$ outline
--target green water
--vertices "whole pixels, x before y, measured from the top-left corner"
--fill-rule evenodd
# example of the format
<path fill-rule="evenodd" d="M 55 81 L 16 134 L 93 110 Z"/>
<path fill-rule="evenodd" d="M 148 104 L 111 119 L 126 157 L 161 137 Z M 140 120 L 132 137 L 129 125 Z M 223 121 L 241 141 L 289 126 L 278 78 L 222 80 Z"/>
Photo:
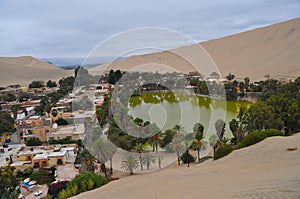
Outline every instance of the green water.
<path fill-rule="evenodd" d="M 145 121 L 150 121 L 151 123 L 155 123 L 163 130 L 171 128 L 178 123 L 183 126 L 187 132 L 191 132 L 193 127 L 196 122 L 199 122 L 203 124 L 205 128 L 205 134 L 210 134 L 215 133 L 215 129 L 214 124 L 217 119 L 223 119 L 226 123 L 225 137 L 232 137 L 229 127 L 229 121 L 236 117 L 239 110 L 242 106 L 247 108 L 253 103 L 238 101 L 228 101 L 216 99 L 212 99 L 207 97 L 193 96 L 185 94 L 175 93 L 177 94 L 163 93 L 147 93 L 136 97 L 131 97 L 129 101 L 129 114 L 135 118 L 137 117 L 141 118 Z"/>

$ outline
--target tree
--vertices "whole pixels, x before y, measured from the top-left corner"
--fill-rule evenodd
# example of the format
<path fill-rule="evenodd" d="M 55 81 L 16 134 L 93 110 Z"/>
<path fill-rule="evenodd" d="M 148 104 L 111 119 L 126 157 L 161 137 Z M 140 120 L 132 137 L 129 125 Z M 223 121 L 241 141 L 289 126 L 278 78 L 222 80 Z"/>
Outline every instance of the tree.
<path fill-rule="evenodd" d="M 274 107 L 271 107 L 267 105 L 263 102 L 258 102 L 250 107 L 245 114 L 244 118 L 246 125 L 246 130 L 251 131 L 256 130 L 260 130 L 270 128 L 280 129 L 283 127 L 284 123 L 280 117 L 276 117 L 274 113 Z"/>
<path fill-rule="evenodd" d="M 49 117 L 52 107 L 51 104 L 46 104 L 45 107 L 45 112 L 46 112 L 48 116 L 46 117 Z"/>
<path fill-rule="evenodd" d="M 216 72 L 212 72 L 210 75 L 210 78 L 213 79 L 219 79 L 220 78 L 220 74 Z"/>
<path fill-rule="evenodd" d="M 53 109 L 51 112 L 52 116 L 55 117 L 59 114 L 58 113 L 57 109 Z"/>
<path fill-rule="evenodd" d="M 153 165 L 156 161 L 156 158 L 154 154 L 152 153 L 145 153 L 145 154 L 142 161 L 144 165 L 145 164 L 147 168 L 148 171 L 150 167 L 150 166 L 153 162 Z"/>
<path fill-rule="evenodd" d="M 219 139 L 222 139 L 224 135 L 226 123 L 222 119 L 218 119 L 215 123 L 215 127 L 217 135 L 218 135 Z"/>
<path fill-rule="evenodd" d="M 217 135 L 214 134 L 210 136 L 209 139 L 210 145 L 213 149 L 213 150 L 214 155 L 218 146 L 218 140 L 219 140 Z"/>
<path fill-rule="evenodd" d="M 236 119 L 232 119 L 229 123 L 229 127 L 234 137 L 234 143 L 236 143 L 240 142 L 243 137 L 243 133 L 240 125 L 240 121 L 239 123 Z"/>
<path fill-rule="evenodd" d="M 195 138 L 191 146 L 191 150 L 192 149 L 197 151 L 197 155 L 199 163 L 200 163 L 200 151 L 205 144 L 205 142 L 203 140 L 203 134 L 204 126 L 202 124 L 198 123 L 196 123 L 193 128 L 193 130 L 195 134 Z"/>
<path fill-rule="evenodd" d="M 109 83 L 111 84 L 115 84 L 114 72 L 112 68 L 109 73 L 108 80 Z"/>
<path fill-rule="evenodd" d="M 180 166 L 180 157 L 184 147 L 183 141 L 181 137 L 182 136 L 176 135 L 170 144 L 171 148 L 175 151 L 176 151 L 177 159 L 178 166 Z"/>
<path fill-rule="evenodd" d="M 48 80 L 46 84 L 46 86 L 50 88 L 55 87 L 57 87 L 57 83 L 54 81 Z"/>
<path fill-rule="evenodd" d="M 227 79 L 230 81 L 234 79 L 235 77 L 235 75 L 230 73 L 226 76 L 226 80 Z"/>
<path fill-rule="evenodd" d="M 29 84 L 29 88 L 40 88 L 44 87 L 44 82 L 42 81 L 33 81 Z"/>
<path fill-rule="evenodd" d="M 139 152 L 139 159 L 141 170 L 142 172 L 143 170 L 142 155 L 142 154 L 145 150 L 144 145 L 141 143 L 137 143 L 137 144 L 134 149 L 138 154 Z"/>
<path fill-rule="evenodd" d="M 86 149 L 83 149 L 78 155 L 79 162 L 81 163 L 80 172 L 80 173 L 87 172 L 94 172 L 96 168 L 97 170 L 96 160 L 94 156 Z"/>
<path fill-rule="evenodd" d="M 101 136 L 99 139 L 92 144 L 92 153 L 100 163 L 101 164 L 100 166 L 101 170 L 105 175 L 106 179 L 109 180 L 110 176 L 111 175 L 113 170 L 112 167 L 112 158 L 115 152 L 116 152 L 116 148 L 110 141 L 106 140 L 104 140 Z M 110 174 L 106 168 L 105 163 L 109 160 L 110 162 Z"/>
<path fill-rule="evenodd" d="M 13 105 L 11 109 L 12 109 L 13 114 L 15 121 L 17 119 L 17 115 L 20 108 L 20 105 L 18 104 L 14 104 L 16 105 Z"/>
<path fill-rule="evenodd" d="M 6 167 L 1 167 L 0 170 L 0 198 L 10 199 L 14 199 L 18 198 L 19 193 L 19 189 L 16 187 L 19 186 L 19 180 L 14 173 L 15 167 L 8 166 Z"/>
<path fill-rule="evenodd" d="M 133 170 L 139 167 L 139 163 L 138 160 L 135 155 L 130 153 L 131 154 L 128 154 L 126 158 L 121 162 L 121 169 L 122 167 L 125 171 L 129 171 L 130 175 L 133 175 Z"/>
<path fill-rule="evenodd" d="M 5 132 L 12 132 L 14 128 L 14 120 L 8 113 L 0 111 L 0 136 Z"/>
<path fill-rule="evenodd" d="M 249 89 L 250 82 L 250 78 L 249 77 L 246 77 L 244 78 L 245 88 L 247 92 Z"/>

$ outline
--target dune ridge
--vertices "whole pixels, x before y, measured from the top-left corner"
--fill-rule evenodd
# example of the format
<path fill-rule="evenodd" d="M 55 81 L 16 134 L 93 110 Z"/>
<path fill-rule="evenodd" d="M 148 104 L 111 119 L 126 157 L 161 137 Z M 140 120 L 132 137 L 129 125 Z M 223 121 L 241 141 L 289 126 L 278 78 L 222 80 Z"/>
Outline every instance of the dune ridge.
<path fill-rule="evenodd" d="M 51 63 L 43 62 L 33 57 L 29 56 L 22 56 L 20 57 L 0 57 L 0 86 L 5 86 L 13 84 L 19 84 L 22 86 L 27 86 L 33 80 L 41 80 L 45 81 L 49 80 L 53 80 L 57 81 L 63 77 L 67 76 L 74 75 L 74 71 L 69 71 L 59 68 Z"/>
<path fill-rule="evenodd" d="M 300 18 L 295 19 L 237 34 L 205 42 L 200 43 L 206 50 L 218 67 L 222 76 L 225 77 L 228 73 L 232 73 L 236 75 L 237 79 L 242 79 L 247 76 L 252 80 L 262 80 L 266 74 L 270 74 L 271 77 L 275 78 L 288 79 L 300 76 L 299 64 L 300 62 Z M 178 71 L 187 73 L 196 69 L 183 58 L 170 53 L 170 51 L 163 52 L 153 53 L 149 54 L 132 56 L 125 59 L 116 61 L 112 63 L 101 65 L 90 70 L 95 73 L 97 70 L 110 69 L 114 69 L 129 70 L 133 67 L 149 63 L 161 63 L 170 66 Z M 187 53 L 190 57 L 204 56 L 197 51 L 194 45 L 181 47 L 171 51 Z M 153 71 L 153 67 L 149 67 L 149 71 Z"/>

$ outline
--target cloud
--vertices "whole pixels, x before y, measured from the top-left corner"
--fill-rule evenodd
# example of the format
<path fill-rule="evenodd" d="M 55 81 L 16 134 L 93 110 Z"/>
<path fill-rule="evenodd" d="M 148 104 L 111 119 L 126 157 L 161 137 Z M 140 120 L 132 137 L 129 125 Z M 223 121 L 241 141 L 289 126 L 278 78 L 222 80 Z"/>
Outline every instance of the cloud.
<path fill-rule="evenodd" d="M 217 1 L 194 0 L 160 1 L 156 0 L 152 1 L 146 1 L 134 0 L 126 2 L 119 0 L 106 1 L 90 0 L 83 1 L 35 0 L 0 0 L 0 56 L 10 56 L 29 55 L 40 57 L 84 56 L 99 43 L 113 35 L 129 29 L 145 27 L 160 27 L 173 29 L 181 32 L 198 41 L 208 40 L 217 38 L 290 19 L 298 17 L 300 9 L 298 0 L 280 1 L 261 0 L 243 1 L 235 0 Z"/>

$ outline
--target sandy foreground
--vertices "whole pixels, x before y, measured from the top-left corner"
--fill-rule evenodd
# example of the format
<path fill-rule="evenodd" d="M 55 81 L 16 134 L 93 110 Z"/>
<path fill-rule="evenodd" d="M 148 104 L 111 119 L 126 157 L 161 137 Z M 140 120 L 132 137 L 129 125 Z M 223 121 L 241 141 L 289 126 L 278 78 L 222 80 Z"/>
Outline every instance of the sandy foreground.
<path fill-rule="evenodd" d="M 209 160 L 199 165 L 195 165 L 188 168 L 186 166 L 169 168 L 159 171 L 146 174 L 138 174 L 120 179 L 94 190 L 80 194 L 73 198 L 86 198 L 90 199 L 97 198 L 109 198 L 113 199 L 120 198 L 173 198 L 252 198 L 300 198 L 300 133 L 287 137 L 271 137 L 255 145 L 235 151 L 226 157 L 216 161 Z M 287 151 L 287 147 L 298 147 L 297 151 Z"/>

